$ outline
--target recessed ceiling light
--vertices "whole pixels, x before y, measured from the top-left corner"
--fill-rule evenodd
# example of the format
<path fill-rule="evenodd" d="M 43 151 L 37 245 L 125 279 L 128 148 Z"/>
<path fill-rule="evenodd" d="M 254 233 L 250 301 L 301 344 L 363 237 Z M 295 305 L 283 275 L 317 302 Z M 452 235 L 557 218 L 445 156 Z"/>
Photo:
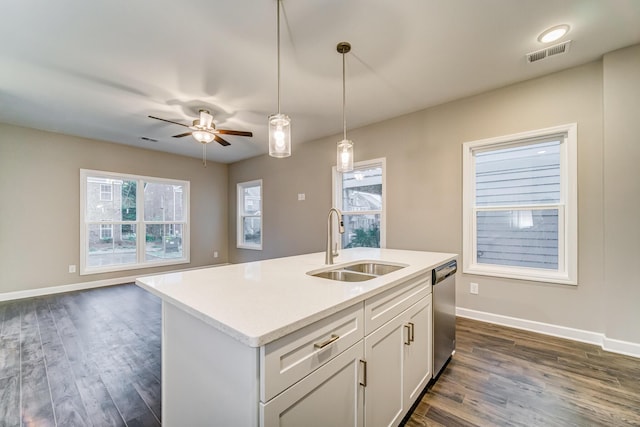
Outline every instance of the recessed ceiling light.
<path fill-rule="evenodd" d="M 548 43 L 553 42 L 563 37 L 569 30 L 569 25 L 564 24 L 556 26 L 550 28 L 541 33 L 538 38 L 538 41 L 542 43 Z"/>

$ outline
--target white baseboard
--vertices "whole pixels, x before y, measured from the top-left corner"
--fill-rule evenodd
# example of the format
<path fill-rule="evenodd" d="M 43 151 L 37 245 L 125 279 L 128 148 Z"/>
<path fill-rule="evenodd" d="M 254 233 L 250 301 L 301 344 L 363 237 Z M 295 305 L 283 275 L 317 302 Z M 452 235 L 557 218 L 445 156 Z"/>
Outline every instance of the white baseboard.
<path fill-rule="evenodd" d="M 629 356 L 640 358 L 640 344 L 608 338 L 605 335 L 604 341 L 602 347 L 604 350 Z"/>
<path fill-rule="evenodd" d="M 0 302 L 47 295 L 95 288 L 122 284 L 135 282 L 136 278 L 143 276 L 151 276 L 161 274 L 165 274 L 173 272 L 193 270 L 228 265 L 228 263 L 197 267 L 161 272 L 153 274 L 149 274 L 121 277 L 71 284 L 18 291 L 0 293 Z"/>
<path fill-rule="evenodd" d="M 600 346 L 603 350 L 635 357 L 640 359 L 640 344 L 607 338 L 603 333 L 594 332 L 534 321 L 462 308 L 456 306 L 456 315 L 460 317 L 501 325 L 543 334 L 572 340 L 596 345 Z"/>

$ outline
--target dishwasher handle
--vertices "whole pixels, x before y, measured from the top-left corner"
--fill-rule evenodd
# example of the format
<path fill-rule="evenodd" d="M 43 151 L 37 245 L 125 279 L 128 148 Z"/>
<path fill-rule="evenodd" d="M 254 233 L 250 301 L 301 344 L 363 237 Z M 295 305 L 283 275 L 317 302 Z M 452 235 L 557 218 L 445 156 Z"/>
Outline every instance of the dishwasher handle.
<path fill-rule="evenodd" d="M 433 271 L 432 278 L 433 286 L 441 282 L 447 278 L 453 275 L 457 272 L 457 262 L 458 261 L 454 260 L 435 268 Z"/>

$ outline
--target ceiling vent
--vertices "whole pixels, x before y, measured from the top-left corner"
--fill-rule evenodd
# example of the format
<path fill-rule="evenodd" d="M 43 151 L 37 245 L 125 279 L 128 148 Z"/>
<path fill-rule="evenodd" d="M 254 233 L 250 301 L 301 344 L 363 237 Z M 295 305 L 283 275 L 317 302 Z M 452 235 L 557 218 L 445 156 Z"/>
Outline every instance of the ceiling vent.
<path fill-rule="evenodd" d="M 536 62 L 555 55 L 563 54 L 568 52 L 571 44 L 571 40 L 561 43 L 533 52 L 527 54 L 526 57 L 528 63 Z"/>

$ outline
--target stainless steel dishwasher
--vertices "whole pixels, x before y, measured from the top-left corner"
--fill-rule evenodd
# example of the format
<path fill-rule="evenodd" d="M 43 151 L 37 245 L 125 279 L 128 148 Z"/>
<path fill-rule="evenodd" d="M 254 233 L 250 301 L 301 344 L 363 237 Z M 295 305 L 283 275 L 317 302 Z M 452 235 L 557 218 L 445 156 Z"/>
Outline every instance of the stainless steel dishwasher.
<path fill-rule="evenodd" d="M 455 352 L 456 337 L 455 330 L 455 274 L 457 270 L 457 261 L 453 260 L 434 269 L 432 273 L 433 313 L 434 349 L 434 364 L 433 377 L 435 378 L 443 368 L 449 359 Z"/>

